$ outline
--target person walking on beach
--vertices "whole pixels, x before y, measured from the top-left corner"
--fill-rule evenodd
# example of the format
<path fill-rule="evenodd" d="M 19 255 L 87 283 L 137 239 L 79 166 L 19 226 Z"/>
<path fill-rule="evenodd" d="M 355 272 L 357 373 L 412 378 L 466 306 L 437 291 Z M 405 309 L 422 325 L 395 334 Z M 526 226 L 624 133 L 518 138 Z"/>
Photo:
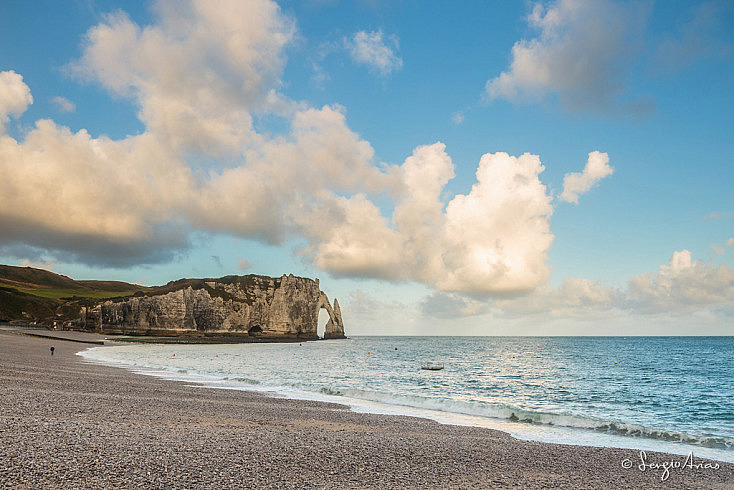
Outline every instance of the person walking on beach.
<path fill-rule="evenodd" d="M 51 346 L 50 349 L 50 355 L 53 356 L 54 354 L 54 350 L 55 350 L 54 346 Z"/>

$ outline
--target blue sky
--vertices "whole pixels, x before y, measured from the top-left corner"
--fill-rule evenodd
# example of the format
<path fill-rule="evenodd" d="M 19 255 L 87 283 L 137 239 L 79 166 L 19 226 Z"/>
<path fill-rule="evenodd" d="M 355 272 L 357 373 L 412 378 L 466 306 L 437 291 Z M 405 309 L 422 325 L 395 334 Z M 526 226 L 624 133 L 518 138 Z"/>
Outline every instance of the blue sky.
<path fill-rule="evenodd" d="M 322 289 L 342 303 L 348 334 L 550 334 L 732 334 L 734 330 L 734 111 L 734 8 L 730 2 L 636 2 L 592 1 L 518 2 L 348 1 L 155 2 L 144 4 L 79 0 L 75 2 L 2 2 L 0 12 L 0 263 L 40 266 L 79 279 L 115 279 L 153 285 L 184 277 L 292 273 L 321 279 Z"/>

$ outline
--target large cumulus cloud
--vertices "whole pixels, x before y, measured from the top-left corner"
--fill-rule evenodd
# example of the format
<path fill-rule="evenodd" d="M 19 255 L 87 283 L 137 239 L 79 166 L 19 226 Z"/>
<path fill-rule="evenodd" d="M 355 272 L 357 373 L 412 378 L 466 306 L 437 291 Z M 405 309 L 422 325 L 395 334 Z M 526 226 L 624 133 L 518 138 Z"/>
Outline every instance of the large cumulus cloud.
<path fill-rule="evenodd" d="M 442 143 L 418 147 L 396 171 L 401 190 L 394 209 L 391 227 L 375 205 L 361 196 L 337 201 L 342 220 L 332 227 L 317 228 L 312 254 L 318 267 L 343 275 L 361 274 L 390 279 L 410 279 L 427 283 L 441 290 L 478 294 L 509 294 L 529 291 L 549 278 L 546 255 L 553 238 L 549 228 L 549 219 L 552 213 L 551 198 L 538 176 L 544 170 L 539 157 L 527 154 L 514 158 L 505 153 L 485 154 L 479 164 L 476 182 L 468 194 L 455 196 L 445 204 L 441 200 L 444 187 L 454 174 L 454 166 Z"/>

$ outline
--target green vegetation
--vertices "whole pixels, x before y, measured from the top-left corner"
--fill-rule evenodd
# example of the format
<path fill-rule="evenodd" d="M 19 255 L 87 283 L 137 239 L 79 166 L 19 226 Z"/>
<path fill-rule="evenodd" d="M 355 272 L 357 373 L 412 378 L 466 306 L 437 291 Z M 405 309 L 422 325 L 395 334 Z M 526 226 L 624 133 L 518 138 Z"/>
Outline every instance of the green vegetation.
<path fill-rule="evenodd" d="M 30 289 L 18 288 L 17 290 L 28 294 L 45 298 L 55 299 L 78 298 L 85 298 L 104 299 L 130 296 L 141 290 L 141 288 L 124 291 L 105 291 L 90 289 L 49 288 Z"/>
<path fill-rule="evenodd" d="M 50 299 L 27 294 L 12 288 L 4 287 L 0 286 L 0 321 L 7 322 L 17 320 L 23 320 L 28 322 L 39 321 L 43 319 L 54 319 L 56 315 L 56 310 L 58 306 L 57 301 Z"/>
<path fill-rule="evenodd" d="M 274 289 L 278 289 L 281 285 L 281 279 L 258 275 L 251 274 L 243 276 L 230 275 L 219 278 L 185 278 L 170 282 L 165 285 L 148 288 L 132 293 L 135 296 L 152 296 L 163 295 L 190 287 L 195 290 L 205 289 L 212 297 L 220 297 L 226 301 L 235 300 L 234 297 L 221 288 L 212 288 L 208 283 L 231 284 L 240 284 L 242 291 L 249 291 L 253 285 L 258 285 L 266 289 L 268 284 Z M 251 305 L 254 297 L 250 297 L 243 300 Z M 124 300 L 123 294 L 113 299 L 113 301 Z"/>
<path fill-rule="evenodd" d="M 119 298 L 145 292 L 150 288 L 116 281 L 76 281 L 68 277 L 39 269 L 0 265 L 0 321 L 10 321 L 34 323 L 50 326 L 78 317 L 81 306 L 91 304 L 101 299 Z"/>

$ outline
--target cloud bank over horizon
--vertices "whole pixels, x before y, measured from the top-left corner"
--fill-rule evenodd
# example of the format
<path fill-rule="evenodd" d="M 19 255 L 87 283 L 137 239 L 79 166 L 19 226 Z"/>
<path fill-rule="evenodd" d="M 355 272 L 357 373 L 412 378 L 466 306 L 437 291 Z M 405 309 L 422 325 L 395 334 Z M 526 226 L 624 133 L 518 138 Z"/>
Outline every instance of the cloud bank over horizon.
<path fill-rule="evenodd" d="M 684 249 L 673 253 L 668 263 L 659 266 L 658 271 L 639 274 L 631 277 L 622 288 L 583 278 L 566 277 L 557 288 L 545 283 L 526 295 L 508 298 L 495 298 L 489 301 L 477 301 L 453 293 L 435 292 L 425 296 L 419 306 L 425 316 L 433 318 L 457 318 L 483 315 L 498 318 L 512 319 L 537 317 L 545 319 L 588 319 L 607 320 L 626 315 L 634 315 L 639 318 L 678 315 L 692 315 L 704 311 L 711 317 L 733 317 L 734 311 L 730 306 L 734 301 L 734 269 L 724 264 L 716 264 L 693 259 L 690 251 Z"/>

